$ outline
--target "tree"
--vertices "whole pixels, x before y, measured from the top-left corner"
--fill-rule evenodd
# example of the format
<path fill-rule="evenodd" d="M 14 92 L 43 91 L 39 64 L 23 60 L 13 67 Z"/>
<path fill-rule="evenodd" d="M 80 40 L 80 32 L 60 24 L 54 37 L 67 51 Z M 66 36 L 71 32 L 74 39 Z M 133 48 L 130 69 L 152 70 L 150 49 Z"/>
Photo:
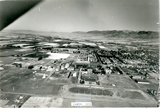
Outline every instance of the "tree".
<path fill-rule="evenodd" d="M 85 83 L 84 80 L 80 80 L 80 83 L 83 84 Z"/>
<path fill-rule="evenodd" d="M 105 75 L 106 73 L 104 69 L 104 67 L 101 72 L 101 73 Z"/>
<path fill-rule="evenodd" d="M 38 59 L 39 60 L 37 61 L 42 60 L 43 57 L 41 55 Z"/>
<path fill-rule="evenodd" d="M 100 82 L 98 81 L 95 82 L 97 83 L 95 84 L 100 85 Z"/>
<path fill-rule="evenodd" d="M 28 69 L 33 69 L 33 67 L 35 66 L 32 65 L 28 66 Z"/>

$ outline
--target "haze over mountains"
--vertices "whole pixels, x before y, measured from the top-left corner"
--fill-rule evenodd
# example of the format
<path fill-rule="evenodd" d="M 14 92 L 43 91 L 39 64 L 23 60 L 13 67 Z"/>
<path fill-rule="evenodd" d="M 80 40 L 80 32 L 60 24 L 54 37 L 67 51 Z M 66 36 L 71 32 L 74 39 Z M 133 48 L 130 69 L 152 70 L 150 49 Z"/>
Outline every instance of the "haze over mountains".
<path fill-rule="evenodd" d="M 155 31 L 136 31 L 122 30 L 124 31 L 118 30 L 113 30 L 99 31 L 97 30 L 84 32 L 82 31 L 76 31 L 71 33 L 63 32 L 46 32 L 40 31 L 24 30 L 6 30 L 1 32 L 15 33 L 28 34 L 40 35 L 47 36 L 59 36 L 63 38 L 64 35 L 74 36 L 73 35 L 78 38 L 81 38 L 78 36 L 85 36 L 86 38 L 92 36 L 98 37 L 101 38 L 99 37 L 114 38 L 128 38 L 143 39 L 143 40 L 148 39 L 158 39 L 159 37 L 159 33 Z"/>

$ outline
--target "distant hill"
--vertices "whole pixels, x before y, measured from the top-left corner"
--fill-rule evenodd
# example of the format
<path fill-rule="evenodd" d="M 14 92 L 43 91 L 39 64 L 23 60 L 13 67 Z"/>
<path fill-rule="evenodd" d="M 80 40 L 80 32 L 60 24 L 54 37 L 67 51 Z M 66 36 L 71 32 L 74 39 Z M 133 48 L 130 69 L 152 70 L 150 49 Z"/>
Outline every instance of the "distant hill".
<path fill-rule="evenodd" d="M 4 33 L 13 34 L 19 35 L 23 34 L 24 35 L 34 35 L 38 36 L 36 35 L 43 36 L 48 36 L 52 35 L 53 36 L 58 36 L 56 34 L 58 33 L 54 32 L 46 32 L 40 31 L 26 30 L 4 30 L 0 32 Z"/>
<path fill-rule="evenodd" d="M 159 37 L 159 33 L 154 31 L 136 31 L 122 30 L 124 31 L 118 30 L 113 30 L 99 31 L 97 30 L 85 32 L 83 31 L 76 31 L 71 33 L 61 32 L 44 32 L 40 31 L 24 30 L 4 30 L 6 31 L 1 31 L 0 33 L 2 32 L 10 34 L 18 34 L 16 35 L 25 34 L 26 36 L 30 35 L 41 36 L 47 37 L 45 36 L 51 37 L 49 36 L 54 37 L 65 38 L 79 40 L 83 40 L 106 41 L 109 39 L 119 40 L 120 39 L 131 40 L 129 39 L 133 40 L 131 39 L 138 40 L 146 40 L 150 41 L 148 40 L 160 41 L 156 39 L 160 38 Z"/>
<path fill-rule="evenodd" d="M 154 31 L 127 31 L 129 30 L 121 31 L 114 30 L 108 31 L 101 31 L 95 30 L 94 31 L 82 32 L 77 31 L 79 32 L 73 32 L 75 33 L 79 33 L 79 34 L 83 33 L 83 34 L 85 33 L 93 35 L 104 36 L 109 38 L 113 37 L 111 38 L 131 38 L 146 39 L 158 39 L 159 37 L 159 33 Z"/>

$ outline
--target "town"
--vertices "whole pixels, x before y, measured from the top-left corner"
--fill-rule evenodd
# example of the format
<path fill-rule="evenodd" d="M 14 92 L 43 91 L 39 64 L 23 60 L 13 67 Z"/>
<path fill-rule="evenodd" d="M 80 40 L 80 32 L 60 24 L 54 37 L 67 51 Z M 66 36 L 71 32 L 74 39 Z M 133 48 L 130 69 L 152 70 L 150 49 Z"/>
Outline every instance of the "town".
<path fill-rule="evenodd" d="M 92 107 L 106 107 L 139 106 L 137 107 L 145 106 L 154 107 L 158 105 L 158 98 L 160 93 L 159 88 L 159 50 L 158 45 L 138 42 L 127 43 L 109 42 L 77 40 L 66 38 L 46 36 L 41 35 L 9 33 L 1 32 L 0 43 L 0 107 L 20 107 L 24 108 L 33 107 L 71 107 L 71 103 L 75 101 L 88 101 L 92 102 Z"/>

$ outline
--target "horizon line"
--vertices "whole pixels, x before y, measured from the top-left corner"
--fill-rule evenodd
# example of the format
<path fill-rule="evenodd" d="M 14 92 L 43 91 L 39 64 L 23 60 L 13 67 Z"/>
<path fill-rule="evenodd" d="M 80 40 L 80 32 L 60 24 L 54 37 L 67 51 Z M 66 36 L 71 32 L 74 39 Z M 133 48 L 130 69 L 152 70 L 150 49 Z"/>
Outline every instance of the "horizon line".
<path fill-rule="evenodd" d="M 84 32 L 97 31 L 131 31 L 135 32 L 142 31 L 147 31 L 145 32 L 149 31 L 154 32 L 158 32 L 160 31 L 152 30 L 95 30 L 81 31 L 82 30 L 78 31 L 80 30 L 68 32 L 62 31 L 50 31 L 36 30 L 25 30 L 21 29 L 23 30 L 17 29 L 3 29 L 5 30 L 1 30 L 1 32 L 10 31 L 27 31 L 40 32 L 58 32 L 69 33 L 80 32 Z"/>

